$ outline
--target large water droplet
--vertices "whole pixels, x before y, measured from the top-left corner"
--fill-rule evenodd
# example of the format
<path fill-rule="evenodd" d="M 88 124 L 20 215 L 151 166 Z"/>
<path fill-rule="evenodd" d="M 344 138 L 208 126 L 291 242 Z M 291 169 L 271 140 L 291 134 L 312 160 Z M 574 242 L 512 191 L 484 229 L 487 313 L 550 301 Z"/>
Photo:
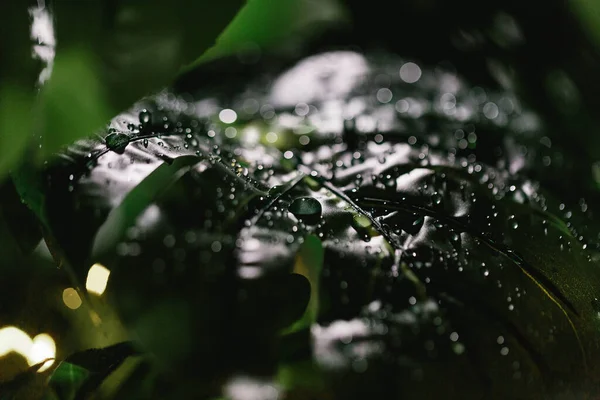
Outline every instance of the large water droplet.
<path fill-rule="evenodd" d="M 120 132 L 118 133 L 112 133 L 105 137 L 105 142 L 107 147 L 111 150 L 118 153 L 123 153 L 123 152 L 130 141 L 130 137 L 126 134 Z"/>
<path fill-rule="evenodd" d="M 294 200 L 289 207 L 289 211 L 293 213 L 297 218 L 302 220 L 307 223 L 312 224 L 316 223 L 319 219 L 321 215 L 322 211 L 322 207 L 319 201 L 311 197 L 301 197 Z"/>
<path fill-rule="evenodd" d="M 152 117 L 150 111 L 146 110 L 148 109 L 143 109 L 139 114 L 139 118 L 140 124 L 144 127 L 148 126 L 151 122 Z"/>
<path fill-rule="evenodd" d="M 361 214 L 357 214 L 353 216 L 352 226 L 357 230 L 362 232 L 370 228 L 371 228 L 372 224 L 371 220 L 366 216 Z"/>

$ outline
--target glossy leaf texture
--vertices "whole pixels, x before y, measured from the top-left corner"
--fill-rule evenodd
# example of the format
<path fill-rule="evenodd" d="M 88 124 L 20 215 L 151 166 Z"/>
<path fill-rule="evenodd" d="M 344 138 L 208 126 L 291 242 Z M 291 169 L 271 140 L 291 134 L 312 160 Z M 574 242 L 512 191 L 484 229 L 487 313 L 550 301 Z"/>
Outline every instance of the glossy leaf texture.
<path fill-rule="evenodd" d="M 323 399 L 404 398 L 501 399 L 591 398 L 598 393 L 600 337 L 600 278 L 596 221 L 586 202 L 561 202 L 560 194 L 544 188 L 545 179 L 568 179 L 570 170 L 553 170 L 543 160 L 556 154 L 550 151 L 542 117 L 527 109 L 513 93 L 474 87 L 456 73 L 442 67 L 430 67 L 384 53 L 340 49 L 297 60 L 264 60 L 253 69 L 228 59 L 205 66 L 173 88 L 146 99 L 113 120 L 109 129 L 98 137 L 80 141 L 60 153 L 45 170 L 42 215 L 53 252 L 82 288 L 88 286 L 93 265 L 108 269 L 106 290 L 94 288 L 89 295 L 108 298 L 139 347 L 157 357 L 162 373 L 190 396 L 241 398 L 233 388 L 244 385 L 241 375 L 260 381 L 266 397 L 302 398 L 302 392 Z"/>

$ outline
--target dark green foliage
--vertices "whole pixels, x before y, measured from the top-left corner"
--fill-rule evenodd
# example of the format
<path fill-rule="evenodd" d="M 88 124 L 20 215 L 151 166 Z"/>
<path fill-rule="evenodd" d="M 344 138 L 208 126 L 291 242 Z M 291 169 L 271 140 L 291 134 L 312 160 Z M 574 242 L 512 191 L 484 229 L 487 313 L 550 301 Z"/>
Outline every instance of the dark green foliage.
<path fill-rule="evenodd" d="M 487 91 L 485 101 L 479 100 L 473 88 L 453 72 L 423 67 L 417 83 L 405 83 L 395 74 L 405 62 L 391 55 L 342 51 L 315 55 L 269 77 L 271 85 L 229 77 L 232 96 L 218 84 L 200 86 L 191 99 L 175 92 L 142 101 L 134 109 L 115 118 L 104 138 L 81 141 L 67 149 L 46 170 L 44 221 L 65 265 L 83 282 L 90 265 L 99 262 L 112 270 L 106 295 L 141 348 L 157 357 L 160 372 L 188 396 L 218 394 L 218 386 L 241 374 L 269 380 L 308 361 L 311 382 L 321 382 L 334 398 L 447 396 L 451 398 L 545 398 L 557 395 L 578 395 L 596 390 L 599 321 L 593 304 L 600 284 L 596 252 L 595 223 L 585 204 L 559 205 L 554 195 L 526 176 L 543 173 L 543 123 L 522 123 L 533 116 L 512 93 Z M 238 117 L 232 125 L 218 121 L 218 112 L 232 108 Z M 395 102 L 381 101 L 381 74 L 388 76 L 388 89 Z M 273 106 L 274 117 L 243 109 L 253 98 L 260 111 Z M 204 77 L 220 70 L 223 60 L 203 69 Z M 343 85 L 318 86 L 317 76 Z M 111 145 L 114 134 L 128 139 Z M 527 157 L 514 151 L 526 145 Z M 335 107 L 352 123 L 343 123 Z M 341 138 L 355 137 L 349 147 Z M 488 103 L 499 104 L 492 115 Z M 286 387 L 289 394 L 302 388 Z"/>
<path fill-rule="evenodd" d="M 46 383 L 45 399 L 594 399 L 600 393 L 600 235 L 594 203 L 600 200 L 596 140 L 578 131 L 595 127 L 593 93 L 598 81 L 587 73 L 597 64 L 593 45 L 573 21 L 569 9 L 555 1 L 543 9 L 540 29 L 530 23 L 538 5 L 405 2 L 403 14 L 367 11 L 383 3 L 348 2 L 354 26 L 336 26 L 316 41 L 285 41 L 285 48 L 260 49 L 255 43 L 241 43 L 242 32 L 266 44 L 272 36 L 259 28 L 241 29 L 242 23 L 225 33 L 222 46 L 207 53 L 202 61 L 240 50 L 239 54 L 192 68 L 166 89 L 150 96 L 211 44 L 239 3 L 227 2 L 219 7 L 177 1 L 166 14 L 154 1 L 141 7 L 122 2 L 53 2 L 59 42 L 52 78 L 35 101 L 29 90 L 37 65 L 23 64 L 23 70 L 1 67 L 0 129 L 26 133 L 1 153 L 0 174 L 13 167 L 12 176 L 0 188 L 0 237 L 11 246 L 2 246 L 4 262 L 15 266 L 4 276 L 23 280 L 29 263 L 37 282 L 46 279 L 49 287 L 75 286 L 83 298 L 89 336 L 105 336 L 103 343 L 122 343 L 83 351 L 75 336 L 59 339 L 66 343 L 47 379 L 38 372 L 39 365 L 0 384 L 0 399 L 32 396 L 22 389 Z M 299 1 L 267 10 L 265 1 L 239 14 L 273 21 L 274 10 L 281 10 L 281 28 L 302 8 Z M 42 166 L 15 158 L 27 143 L 37 143 L 41 133 L 42 154 L 68 143 Z M 110 271 L 106 290 L 86 290 L 91 266 L 102 265 Z M 48 249 L 61 270 L 37 268 L 38 257 L 48 265 Z M 94 136 L 88 136 L 110 117 L 140 98 Z M 36 101 L 36 139 L 32 142 L 29 116 Z M 19 6 L 2 6 L 7 15 L 18 15 Z M 14 19 L 22 42 L 24 19 Z M 563 21 L 564 31 L 554 32 L 555 23 Z M 465 10 L 478 11 L 472 21 Z"/>

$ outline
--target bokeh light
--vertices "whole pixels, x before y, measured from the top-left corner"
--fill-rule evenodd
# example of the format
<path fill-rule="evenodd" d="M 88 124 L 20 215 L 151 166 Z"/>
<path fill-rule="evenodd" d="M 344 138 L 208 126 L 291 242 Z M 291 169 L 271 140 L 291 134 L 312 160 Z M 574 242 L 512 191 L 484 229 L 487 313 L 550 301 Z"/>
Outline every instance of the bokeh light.
<path fill-rule="evenodd" d="M 89 292 L 94 293 L 98 295 L 102 295 L 106 288 L 110 274 L 110 272 L 104 265 L 97 263 L 92 266 L 88 272 L 86 283 L 86 288 Z"/>

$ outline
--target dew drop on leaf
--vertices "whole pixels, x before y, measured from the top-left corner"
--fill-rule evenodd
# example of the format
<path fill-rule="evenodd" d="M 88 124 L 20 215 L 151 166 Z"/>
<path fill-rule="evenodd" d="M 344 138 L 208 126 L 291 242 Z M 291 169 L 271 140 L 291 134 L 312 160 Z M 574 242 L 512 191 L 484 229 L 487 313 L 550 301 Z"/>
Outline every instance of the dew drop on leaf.
<path fill-rule="evenodd" d="M 129 144 L 130 140 L 129 136 L 126 134 L 118 132 L 120 133 L 112 133 L 108 135 L 105 139 L 106 145 L 109 149 L 118 153 L 122 153 L 125 149 L 128 144 Z"/>
<path fill-rule="evenodd" d="M 139 114 L 139 120 L 140 124 L 144 127 L 150 124 L 151 120 L 151 114 L 147 109 L 143 109 Z"/>
<path fill-rule="evenodd" d="M 319 201 L 311 197 L 301 197 L 294 200 L 289 207 L 289 211 L 293 213 L 296 217 L 308 223 L 314 223 L 321 215 L 322 211 L 322 207 Z"/>
<path fill-rule="evenodd" d="M 355 229 L 362 232 L 363 231 L 369 229 L 372 225 L 372 224 L 369 218 L 365 216 L 360 214 L 357 214 L 353 216 L 352 225 Z"/>

